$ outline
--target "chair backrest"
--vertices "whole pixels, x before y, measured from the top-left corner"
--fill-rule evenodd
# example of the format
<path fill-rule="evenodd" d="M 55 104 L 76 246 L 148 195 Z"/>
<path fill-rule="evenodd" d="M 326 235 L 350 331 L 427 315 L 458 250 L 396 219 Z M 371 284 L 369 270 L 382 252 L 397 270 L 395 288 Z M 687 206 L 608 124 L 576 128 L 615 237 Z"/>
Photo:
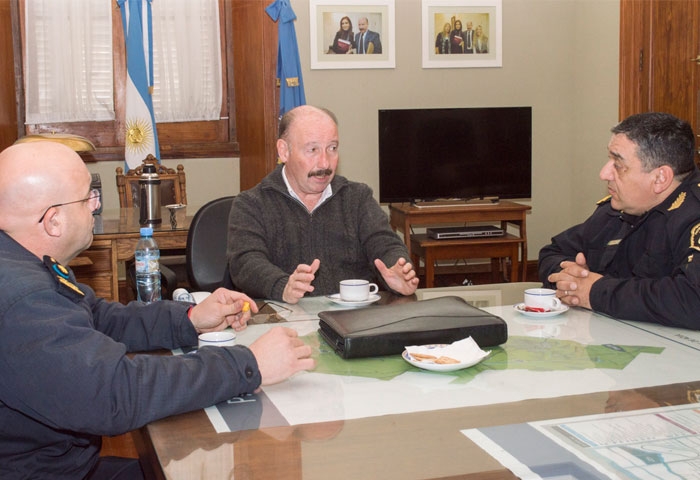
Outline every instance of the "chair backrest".
<path fill-rule="evenodd" d="M 141 165 L 124 173 L 123 167 L 116 167 L 116 180 L 119 199 L 120 207 L 138 207 L 140 202 L 139 190 L 139 186 L 138 182 L 143 171 L 143 165 L 147 163 L 154 164 L 161 181 L 161 205 L 178 204 L 187 204 L 186 189 L 186 179 L 183 166 L 181 164 L 177 165 L 177 170 L 166 167 L 158 163 L 156 158 L 149 154 Z"/>
<path fill-rule="evenodd" d="M 234 196 L 226 196 L 209 202 L 200 208 L 193 217 L 189 228 L 186 252 L 186 260 L 188 278 L 192 291 L 212 291 L 221 286 L 226 286 L 225 278 L 229 277 L 227 265 L 227 257 L 226 253 L 227 245 L 228 219 Z"/>

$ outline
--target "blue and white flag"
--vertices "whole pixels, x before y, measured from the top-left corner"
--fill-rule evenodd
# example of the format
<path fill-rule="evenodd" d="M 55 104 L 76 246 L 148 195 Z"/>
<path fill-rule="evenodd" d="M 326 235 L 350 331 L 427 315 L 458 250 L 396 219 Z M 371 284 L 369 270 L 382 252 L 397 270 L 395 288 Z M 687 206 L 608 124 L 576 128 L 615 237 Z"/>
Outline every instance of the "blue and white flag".
<path fill-rule="evenodd" d="M 151 0 L 118 0 L 118 4 L 121 10 L 126 48 L 127 72 L 126 95 L 125 132 L 125 158 L 127 169 L 132 169 L 140 165 L 148 154 L 152 154 L 160 161 L 160 153 L 152 100 L 153 80 Z"/>
<path fill-rule="evenodd" d="M 265 11 L 278 25 L 278 46 L 277 77 L 280 83 L 280 117 L 290 110 L 298 106 L 306 104 L 302 74 L 294 22 L 297 18 L 292 8 L 289 0 L 276 0 L 266 7 Z"/>

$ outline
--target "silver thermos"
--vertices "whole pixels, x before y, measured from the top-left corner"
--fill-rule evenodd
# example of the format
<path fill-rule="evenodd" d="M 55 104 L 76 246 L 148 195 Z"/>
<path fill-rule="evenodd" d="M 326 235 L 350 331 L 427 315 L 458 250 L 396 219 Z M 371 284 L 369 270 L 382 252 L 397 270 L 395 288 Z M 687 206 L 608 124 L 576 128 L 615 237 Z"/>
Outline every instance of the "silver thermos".
<path fill-rule="evenodd" d="M 161 181 L 157 173 L 155 164 L 144 164 L 141 178 L 139 179 L 140 225 L 147 225 L 160 224 L 162 221 L 161 216 L 160 193 L 160 187 Z"/>

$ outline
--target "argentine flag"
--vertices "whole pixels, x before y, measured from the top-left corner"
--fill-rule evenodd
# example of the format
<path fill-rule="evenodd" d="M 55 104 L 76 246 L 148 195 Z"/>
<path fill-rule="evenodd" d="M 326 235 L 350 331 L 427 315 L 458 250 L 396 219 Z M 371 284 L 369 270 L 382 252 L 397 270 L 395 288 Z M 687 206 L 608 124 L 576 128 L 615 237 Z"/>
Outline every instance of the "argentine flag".
<path fill-rule="evenodd" d="M 151 0 L 118 0 L 118 4 L 121 10 L 126 47 L 127 72 L 125 126 L 125 159 L 128 169 L 132 169 L 140 165 L 148 154 L 152 154 L 160 161 L 160 154 L 152 100 L 151 96 L 153 87 L 152 34 L 151 11 Z"/>
<path fill-rule="evenodd" d="M 276 0 L 266 7 L 265 11 L 278 25 L 278 45 L 277 76 L 280 87 L 280 118 L 287 112 L 298 106 L 306 104 L 302 74 L 294 22 L 297 18 L 293 10 L 289 0 Z"/>

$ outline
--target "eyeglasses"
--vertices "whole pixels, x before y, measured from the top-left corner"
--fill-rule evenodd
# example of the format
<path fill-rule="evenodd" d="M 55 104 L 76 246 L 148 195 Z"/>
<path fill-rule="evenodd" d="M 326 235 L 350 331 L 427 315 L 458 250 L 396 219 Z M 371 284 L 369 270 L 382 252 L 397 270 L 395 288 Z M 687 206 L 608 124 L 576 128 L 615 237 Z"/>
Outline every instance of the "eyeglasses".
<path fill-rule="evenodd" d="M 37 223 L 42 223 L 46 215 L 51 208 L 55 208 L 66 205 L 84 202 L 89 202 L 88 204 L 91 209 L 91 212 L 95 212 L 101 206 L 100 193 L 99 189 L 92 189 L 89 194 L 86 198 L 70 202 L 61 203 L 52 205 L 47 208 Z"/>

